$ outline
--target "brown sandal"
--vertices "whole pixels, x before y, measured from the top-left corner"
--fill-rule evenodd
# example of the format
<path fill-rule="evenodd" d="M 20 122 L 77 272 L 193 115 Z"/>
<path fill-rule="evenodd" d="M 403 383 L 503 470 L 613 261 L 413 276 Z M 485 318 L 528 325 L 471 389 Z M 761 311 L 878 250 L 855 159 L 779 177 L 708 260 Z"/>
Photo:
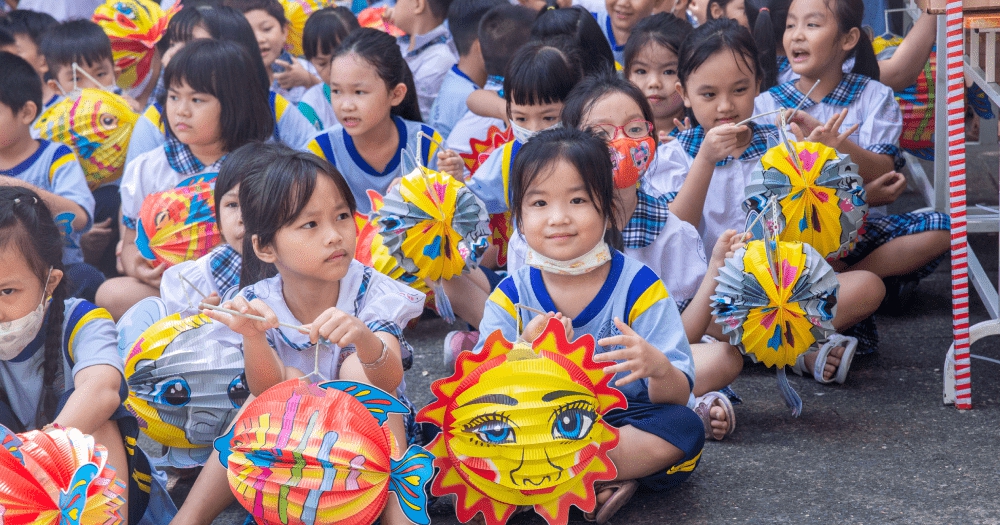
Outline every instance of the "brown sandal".
<path fill-rule="evenodd" d="M 601 525 L 608 522 L 631 498 L 638 488 L 638 482 L 634 480 L 623 480 L 619 481 L 599 482 L 594 484 L 595 496 L 606 490 L 613 490 L 615 491 L 604 504 L 595 507 L 595 512 L 584 514 L 585 519 Z"/>

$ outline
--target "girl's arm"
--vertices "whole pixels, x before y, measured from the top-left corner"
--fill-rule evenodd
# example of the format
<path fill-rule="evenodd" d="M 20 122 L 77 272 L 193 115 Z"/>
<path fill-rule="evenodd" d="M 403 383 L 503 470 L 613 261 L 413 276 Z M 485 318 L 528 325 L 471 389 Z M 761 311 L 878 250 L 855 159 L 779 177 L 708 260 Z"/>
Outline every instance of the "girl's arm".
<path fill-rule="evenodd" d="M 918 18 L 909 32 L 898 47 L 892 57 L 879 61 L 880 71 L 880 82 L 888 86 L 897 92 L 901 92 L 915 83 L 919 74 L 924 68 L 929 57 L 936 38 L 937 16 L 925 13 Z"/>
<path fill-rule="evenodd" d="M 56 194 L 13 177 L 3 177 L 0 181 L 0 185 L 15 186 L 30 189 L 37 193 L 49 208 L 54 218 L 62 214 L 71 214 L 73 217 L 71 224 L 74 231 L 80 231 L 87 227 L 89 221 L 89 217 L 85 209 L 80 205 L 70 199 Z"/>
<path fill-rule="evenodd" d="M 166 266 L 162 264 L 155 266 L 151 266 L 149 261 L 141 255 L 135 243 L 137 234 L 135 230 L 125 226 L 124 221 L 120 221 L 120 228 L 122 243 L 122 249 L 120 258 L 125 275 L 133 277 L 155 288 L 159 288 L 161 279 Z"/>
<path fill-rule="evenodd" d="M 480 89 L 475 91 L 469 95 L 466 103 L 468 107 L 474 114 L 486 117 L 501 119 L 507 122 L 506 101 L 493 91 Z"/>
<path fill-rule="evenodd" d="M 403 373 L 400 342 L 398 338 L 385 331 L 374 332 L 360 319 L 334 307 L 323 312 L 310 326 L 310 340 L 315 342 L 322 338 L 342 348 L 353 345 L 366 375 L 373 385 L 389 392 L 394 392 L 402 380 Z"/>
<path fill-rule="evenodd" d="M 66 427 L 74 427 L 86 434 L 91 434 L 104 425 L 122 403 L 120 395 L 123 379 L 122 373 L 111 365 L 93 365 L 82 369 L 74 375 L 75 390 L 53 422 Z"/>
<path fill-rule="evenodd" d="M 717 284 L 715 280 L 719 270 L 724 265 L 727 258 L 732 257 L 735 251 L 743 245 L 744 234 L 738 233 L 734 230 L 727 230 L 719 238 L 713 250 L 706 273 L 698 290 L 682 314 L 681 317 L 689 343 L 698 343 L 706 332 L 712 320 L 711 296 L 715 291 Z"/>
<path fill-rule="evenodd" d="M 708 131 L 699 151 L 695 158 L 690 170 L 675 198 L 669 205 L 670 212 L 697 228 L 700 223 L 708 190 L 714 171 L 716 163 L 724 159 L 737 149 L 739 145 L 738 135 L 742 132 L 750 130 L 747 126 L 739 126 L 727 125 L 714 127 Z"/>
<path fill-rule="evenodd" d="M 798 112 L 793 116 L 791 126 L 792 131 L 798 141 L 804 141 L 819 142 L 840 152 L 851 156 L 851 160 L 858 165 L 859 173 L 866 184 L 894 169 L 894 162 L 891 155 L 878 153 L 865 149 L 848 138 L 852 134 L 859 129 L 861 123 L 856 123 L 842 132 L 838 131 L 849 113 L 846 108 L 836 114 L 826 123 L 822 124 L 813 117 L 804 112 Z"/>
<path fill-rule="evenodd" d="M 266 330 L 279 327 L 279 323 L 276 315 L 271 308 L 258 298 L 248 302 L 243 296 L 238 296 L 231 301 L 227 301 L 222 307 L 243 313 L 263 317 L 266 321 L 258 321 L 214 310 L 206 310 L 202 312 L 210 318 L 223 324 L 243 337 L 243 350 L 248 388 L 253 396 L 259 396 L 267 389 L 285 380 L 285 367 L 277 353 L 268 343 L 266 337 Z"/>

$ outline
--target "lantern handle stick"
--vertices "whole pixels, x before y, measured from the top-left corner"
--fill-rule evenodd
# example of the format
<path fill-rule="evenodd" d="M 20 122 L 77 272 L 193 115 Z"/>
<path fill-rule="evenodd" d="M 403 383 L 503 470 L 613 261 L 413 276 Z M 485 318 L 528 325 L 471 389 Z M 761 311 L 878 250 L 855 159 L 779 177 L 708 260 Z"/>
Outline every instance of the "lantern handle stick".
<path fill-rule="evenodd" d="M 796 106 L 788 118 L 788 122 L 792 120 L 797 112 L 809 98 L 809 96 L 818 86 L 820 82 L 820 79 L 817 79 L 813 85 L 807 92 L 800 102 Z"/>
<path fill-rule="evenodd" d="M 741 126 L 759 118 L 770 115 L 782 112 L 786 109 L 782 107 L 772 111 L 754 115 L 734 125 L 737 127 Z"/>
<path fill-rule="evenodd" d="M 438 146 L 442 150 L 446 149 L 443 143 L 437 140 L 432 136 L 428 134 L 422 130 L 417 133 L 421 138 L 425 138 Z"/>
<path fill-rule="evenodd" d="M 530 307 L 519 303 L 515 305 L 516 307 L 536 314 L 541 315 L 547 315 L 548 313 L 532 307 Z"/>
<path fill-rule="evenodd" d="M 199 308 L 222 312 L 252 320 L 263 322 L 268 322 L 264 317 L 245 313 L 231 309 L 204 303 L 200 303 Z M 295 330 L 304 334 L 309 334 L 309 329 L 304 326 L 297 326 L 286 323 L 278 322 L 279 326 Z"/>
<path fill-rule="evenodd" d="M 319 342 L 318 340 L 314 347 L 314 369 L 308 374 L 303 378 L 310 378 L 314 376 L 318 378 L 322 381 L 328 381 L 329 379 L 324 374 L 320 372 L 319 367 L 318 353 L 319 351 Z"/>
<path fill-rule="evenodd" d="M 767 203 L 764 207 L 759 213 L 757 217 L 745 228 L 745 233 L 750 233 L 752 236 L 752 230 L 762 219 L 775 202 L 775 200 L 769 198 Z"/>

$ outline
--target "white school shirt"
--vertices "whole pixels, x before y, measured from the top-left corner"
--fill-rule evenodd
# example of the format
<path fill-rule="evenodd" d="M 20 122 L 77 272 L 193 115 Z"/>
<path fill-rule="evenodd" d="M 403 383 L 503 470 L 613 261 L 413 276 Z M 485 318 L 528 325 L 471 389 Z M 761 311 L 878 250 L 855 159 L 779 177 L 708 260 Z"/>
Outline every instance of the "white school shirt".
<path fill-rule="evenodd" d="M 767 149 L 779 143 L 777 128 L 772 125 L 762 125 L 750 122 L 753 134 L 749 147 L 736 159 L 729 157 L 717 163 L 707 193 L 698 231 L 702 239 L 706 256 L 710 256 L 711 251 L 721 234 L 728 229 L 743 231 L 746 221 L 746 214 L 741 207 L 745 197 L 745 189 L 750 180 L 750 175 Z M 705 131 L 700 125 L 679 134 L 676 139 L 659 146 L 656 155 L 658 159 L 643 183 L 643 189 L 655 196 L 664 195 L 671 202 L 682 186 L 704 139 Z"/>
<path fill-rule="evenodd" d="M 797 80 L 801 76 L 793 71 L 786 56 L 778 56 L 777 59 L 778 72 L 777 83 L 780 84 L 793 80 Z M 842 70 L 845 74 L 851 72 L 855 63 L 855 58 L 850 56 L 842 65 Z"/>
<path fill-rule="evenodd" d="M 305 118 L 313 124 L 317 132 L 335 125 L 339 123 L 337 119 L 332 105 L 331 94 L 331 90 L 328 84 L 321 83 L 308 89 L 302 97 L 298 105 L 299 110 Z"/>
<path fill-rule="evenodd" d="M 428 120 L 432 106 L 447 72 L 458 60 L 458 53 L 450 34 L 445 25 L 441 24 L 425 34 L 413 36 L 406 35 L 398 37 L 397 41 L 403 56 L 410 68 L 416 89 L 422 120 Z M 415 42 L 413 50 L 408 50 L 412 38 Z"/>
<path fill-rule="evenodd" d="M 239 283 L 242 258 L 229 244 L 223 244 L 213 249 L 207 254 L 195 260 L 181 262 L 166 269 L 163 274 L 160 286 L 160 296 L 169 314 L 178 313 L 185 317 L 200 314 L 201 310 L 198 306 L 202 297 L 200 293 L 207 295 L 215 293 L 221 298 L 222 302 L 229 300 L 239 291 Z"/>
<path fill-rule="evenodd" d="M 701 237 L 693 226 L 670 213 L 665 196 L 653 197 L 640 190 L 636 209 L 622 233 L 625 243 L 624 253 L 651 268 L 663 282 L 670 294 L 678 304 L 687 303 L 694 297 L 707 271 L 707 262 Z M 528 247 L 524 236 L 516 232 L 509 239 L 507 266 L 510 273 L 515 272 L 524 265 Z"/>
<path fill-rule="evenodd" d="M 459 153 L 472 153 L 472 148 L 470 144 L 471 139 L 485 140 L 491 125 L 501 130 L 506 129 L 506 124 L 502 119 L 480 116 L 468 109 L 463 116 L 457 121 L 447 137 L 449 148 Z M 503 79 L 499 77 L 490 77 L 483 89 L 499 93 L 503 86 Z"/>
<path fill-rule="evenodd" d="M 444 136 L 448 136 L 456 123 L 468 111 L 467 100 L 469 95 L 480 88 L 474 81 L 458 68 L 457 64 L 452 66 L 445 76 L 440 88 L 439 93 L 431 108 L 429 124 L 436 129 Z"/>
<path fill-rule="evenodd" d="M 400 340 L 402 361 L 412 360 L 412 349 L 402 336 L 402 329 L 409 321 L 422 313 L 425 298 L 424 294 L 396 281 L 352 259 L 347 273 L 340 281 L 340 287 L 336 308 L 361 320 L 374 332 L 387 332 Z M 315 345 L 309 342 L 309 335 L 284 327 L 266 331 L 267 342 L 275 350 L 284 365 L 294 367 L 307 374 L 314 370 Z M 280 274 L 249 286 L 239 292 L 246 300 L 260 299 L 273 310 L 280 322 L 296 326 L 310 323 L 314 320 L 297 320 L 288 308 L 283 295 L 282 279 Z M 329 379 L 337 379 L 342 361 L 355 350 L 350 347 L 343 349 L 335 344 L 319 344 L 319 372 Z"/>
<path fill-rule="evenodd" d="M 281 87 L 275 79 L 270 88 L 271 92 L 279 94 L 294 106 L 298 104 L 307 90 L 306 86 L 297 86 L 290 89 L 286 89 Z M 293 60 L 298 62 L 310 75 L 317 77 L 319 76 L 318 72 L 313 64 L 303 58 L 295 58 L 285 51 L 278 59 L 291 63 Z"/>
<path fill-rule="evenodd" d="M 141 155 L 131 163 L 127 165 L 120 183 L 121 203 L 121 210 L 124 224 L 127 228 L 135 229 L 143 202 L 148 195 L 172 189 L 178 186 L 207 177 L 214 187 L 214 178 L 213 174 L 217 174 L 222 159 L 211 165 L 199 171 L 188 174 L 182 174 L 174 170 L 168 161 L 164 145 L 156 149 Z"/>

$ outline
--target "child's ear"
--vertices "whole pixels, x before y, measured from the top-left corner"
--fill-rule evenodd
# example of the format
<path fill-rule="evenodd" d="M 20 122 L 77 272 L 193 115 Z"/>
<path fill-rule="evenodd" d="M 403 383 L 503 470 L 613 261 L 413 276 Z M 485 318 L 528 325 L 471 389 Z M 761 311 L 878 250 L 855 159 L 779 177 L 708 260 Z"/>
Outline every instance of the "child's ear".
<path fill-rule="evenodd" d="M 272 245 L 262 246 L 259 241 L 259 237 L 255 234 L 251 238 L 254 252 L 259 259 L 265 263 L 274 264 L 276 261 L 276 256 Z"/>
<path fill-rule="evenodd" d="M 45 81 L 50 90 L 58 94 L 64 94 L 59 83 L 55 80 L 51 78 Z"/>
<path fill-rule="evenodd" d="M 725 13 L 724 11 L 717 2 L 712 2 L 708 7 L 709 14 L 711 19 L 720 19 L 725 17 Z"/>
<path fill-rule="evenodd" d="M 680 82 L 676 82 L 675 87 L 675 91 L 680 94 L 684 102 L 684 106 L 690 108 L 691 104 L 689 99 L 684 88 Z"/>
<path fill-rule="evenodd" d="M 45 293 L 46 297 L 51 296 L 60 283 L 64 275 L 64 271 L 57 269 L 52 269 L 49 275 L 48 281 L 45 287 Z"/>
<path fill-rule="evenodd" d="M 414 4 L 414 9 L 413 11 L 414 15 L 419 15 L 423 13 L 427 8 L 428 10 L 428 5 L 427 0 L 413 0 Z"/>
<path fill-rule="evenodd" d="M 29 125 L 35 120 L 39 113 L 39 109 L 34 101 L 27 101 L 18 113 L 18 117 L 24 125 Z"/>
<path fill-rule="evenodd" d="M 853 28 L 844 35 L 842 42 L 842 50 L 848 52 L 856 47 L 860 39 L 860 28 Z"/>
<path fill-rule="evenodd" d="M 399 83 L 389 92 L 390 98 L 389 102 L 391 106 L 396 106 L 403 102 L 407 93 L 407 86 L 403 83 Z"/>

